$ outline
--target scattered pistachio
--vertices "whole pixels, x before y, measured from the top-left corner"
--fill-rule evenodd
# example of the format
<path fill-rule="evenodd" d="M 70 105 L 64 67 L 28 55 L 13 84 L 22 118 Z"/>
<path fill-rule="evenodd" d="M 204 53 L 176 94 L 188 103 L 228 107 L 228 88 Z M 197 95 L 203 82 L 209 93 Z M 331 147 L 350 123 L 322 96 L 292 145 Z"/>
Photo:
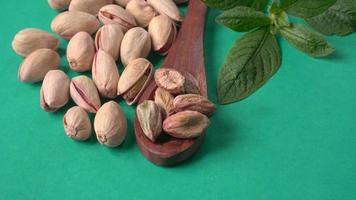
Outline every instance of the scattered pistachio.
<path fill-rule="evenodd" d="M 86 32 L 79 32 L 73 36 L 70 40 L 67 47 L 67 58 L 70 68 L 75 71 L 81 72 L 90 70 L 92 68 L 92 64 L 95 53 L 95 50 L 93 38 Z"/>
<path fill-rule="evenodd" d="M 63 124 L 65 132 L 70 138 L 77 140 L 82 141 L 86 140 L 90 138 L 92 129 L 90 120 L 87 112 L 82 108 L 78 106 L 77 106 L 70 108 L 66 113 L 63 118 Z"/>
<path fill-rule="evenodd" d="M 93 15 L 97 15 L 100 8 L 106 5 L 114 3 L 113 2 L 113 0 L 71 0 L 71 2 L 69 6 L 69 11 L 79 11 L 88 13 Z"/>
<path fill-rule="evenodd" d="M 173 94 L 179 94 L 184 93 L 185 78 L 181 73 L 176 70 L 167 68 L 161 68 L 157 70 L 156 71 L 154 76 L 155 80 L 155 81 L 158 86 L 163 88 L 167 90 L 169 92 Z"/>
<path fill-rule="evenodd" d="M 142 27 L 147 27 L 154 16 L 157 14 L 155 10 L 148 4 L 146 0 L 132 0 L 127 4 L 126 9 L 126 10 L 130 12 L 135 18 L 138 25 Z"/>
<path fill-rule="evenodd" d="M 141 127 L 144 133 L 150 140 L 154 142 L 161 133 L 162 131 L 162 118 L 161 111 L 158 105 L 153 101 L 145 101 L 139 105 L 138 106 L 136 111 L 137 113 L 137 117 Z"/>
<path fill-rule="evenodd" d="M 120 55 L 120 52 L 121 44 L 124 34 L 121 27 L 119 25 L 113 24 L 107 24 L 100 28 L 96 34 L 95 40 L 95 44 L 96 50 L 100 49 L 105 51 L 108 53 L 117 61 Z"/>
<path fill-rule="evenodd" d="M 167 16 L 163 15 L 159 15 L 159 16 L 154 17 L 151 21 L 148 28 L 148 31 L 151 37 L 152 41 L 153 50 L 158 52 L 158 53 L 163 55 L 167 54 L 168 51 L 172 45 L 175 40 L 177 34 L 177 30 L 175 24 Z"/>
<path fill-rule="evenodd" d="M 125 32 L 132 28 L 136 26 L 136 24 L 134 16 L 130 13 L 118 5 L 111 4 L 103 7 L 99 10 L 98 16 L 100 20 L 103 24 L 116 24 L 120 26 L 123 30 Z"/>

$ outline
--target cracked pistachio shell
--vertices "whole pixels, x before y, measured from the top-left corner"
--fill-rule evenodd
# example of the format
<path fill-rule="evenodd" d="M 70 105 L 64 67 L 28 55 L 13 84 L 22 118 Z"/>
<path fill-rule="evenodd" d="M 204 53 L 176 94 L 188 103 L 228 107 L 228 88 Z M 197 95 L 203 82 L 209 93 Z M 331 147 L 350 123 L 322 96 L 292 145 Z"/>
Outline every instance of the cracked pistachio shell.
<path fill-rule="evenodd" d="M 156 11 L 162 15 L 165 15 L 172 19 L 172 20 L 177 22 L 181 22 L 183 21 L 183 17 L 174 1 L 172 0 L 147 0 L 147 1 Z"/>
<path fill-rule="evenodd" d="M 87 112 L 96 113 L 101 106 L 101 103 L 98 91 L 93 81 L 89 78 L 83 75 L 79 75 L 81 76 L 74 77 L 71 81 L 70 86 L 70 95 L 74 102 L 79 106 L 85 109 Z"/>
<path fill-rule="evenodd" d="M 102 7 L 106 5 L 114 3 L 113 2 L 113 0 L 71 0 L 71 2 L 69 6 L 69 11 L 80 11 L 88 13 L 93 15 L 97 15 L 101 7 Z"/>
<path fill-rule="evenodd" d="M 24 59 L 19 68 L 18 77 L 20 81 L 25 82 L 32 83 L 42 81 L 48 71 L 53 70 L 59 68 L 60 60 L 60 58 L 57 52 L 53 50 L 49 49 L 38 49 L 30 54 Z"/>
<path fill-rule="evenodd" d="M 103 50 L 108 53 L 117 61 L 120 55 L 120 52 L 121 44 L 124 34 L 121 27 L 115 24 L 107 24 L 100 28 L 98 32 L 96 34 L 95 40 L 95 44 L 96 50 L 100 50 L 99 49 Z"/>
<path fill-rule="evenodd" d="M 120 26 L 124 32 L 125 32 L 132 28 L 136 26 L 136 24 L 134 16 L 130 13 L 118 5 L 112 4 L 102 7 L 99 11 L 98 16 L 100 20 L 103 24 L 116 24 Z"/>
<path fill-rule="evenodd" d="M 91 69 L 93 60 L 95 53 L 95 48 L 93 38 L 86 32 L 79 32 L 73 36 L 70 40 L 67 47 L 67 58 L 69 65 L 72 70 L 80 72 L 87 71 Z"/>
<path fill-rule="evenodd" d="M 135 18 L 138 25 L 142 27 L 147 27 L 153 17 L 157 15 L 156 11 L 153 8 L 153 7 L 148 4 L 146 0 L 132 0 L 127 4 L 126 9 L 126 10 L 130 12 Z"/>
<path fill-rule="evenodd" d="M 47 112 L 54 112 L 65 105 L 68 102 L 69 98 L 69 89 L 70 81 L 68 77 L 63 71 L 59 70 L 50 70 L 46 75 L 43 81 L 42 86 L 40 92 L 40 104 L 43 110 Z"/>
<path fill-rule="evenodd" d="M 34 28 L 26 28 L 17 33 L 14 38 L 12 42 L 12 46 L 15 52 L 20 55 L 24 57 L 38 49 L 45 48 L 56 50 L 58 47 L 60 43 L 59 39 L 58 39 L 48 32 L 46 31 Z"/>
<path fill-rule="evenodd" d="M 159 107 L 154 101 L 149 101 L 147 100 L 137 106 L 137 110 L 136 111 L 138 120 L 142 129 L 144 133 L 150 140 L 154 142 L 162 132 L 162 116 L 161 111 Z"/>
<path fill-rule="evenodd" d="M 78 106 L 77 106 L 70 108 L 66 113 L 63 118 L 63 124 L 65 132 L 67 136 L 75 140 L 83 141 L 89 139 L 91 134 L 92 129 L 90 120 L 87 112 L 82 108 Z"/>
<path fill-rule="evenodd" d="M 88 33 L 91 34 L 95 33 L 98 29 L 100 25 L 100 24 L 96 17 L 95 16 L 84 12 L 76 11 L 67 11 L 58 15 L 52 20 L 51 25 L 51 29 L 60 36 L 64 38 L 69 40 L 71 38 L 77 33 L 83 31 Z"/>
<path fill-rule="evenodd" d="M 114 147 L 118 146 L 123 143 L 127 133 L 127 122 L 125 114 L 120 106 L 114 101 L 111 101 L 104 104 L 98 111 L 95 117 L 94 122 L 94 127 L 96 134 L 97 138 L 100 143 L 109 147 Z"/>
<path fill-rule="evenodd" d="M 156 71 L 154 76 L 157 86 L 165 89 L 172 94 L 179 94 L 184 93 L 185 87 L 185 78 L 181 73 L 176 70 L 168 68 L 161 68 L 157 70 Z"/>
<path fill-rule="evenodd" d="M 122 7 L 126 7 L 126 5 L 129 4 L 127 3 L 131 1 L 129 0 L 114 0 L 114 3 Z"/>
<path fill-rule="evenodd" d="M 131 88 L 132 90 L 136 84 L 141 81 L 143 77 L 147 77 L 139 91 L 136 96 L 131 99 L 126 99 L 126 102 L 130 105 L 131 105 L 137 102 L 144 89 L 145 89 L 152 78 L 154 69 L 153 70 L 153 65 L 147 60 L 143 58 L 139 58 L 134 60 L 126 67 L 122 73 L 118 83 L 118 95 L 125 95 L 125 94 L 130 92 Z"/>
<path fill-rule="evenodd" d="M 197 94 L 186 94 L 182 95 L 179 95 L 175 97 L 173 103 L 175 112 L 179 112 L 187 110 L 200 112 L 201 113 L 205 115 L 210 116 L 215 112 L 216 108 L 214 104 L 205 97 Z"/>
<path fill-rule="evenodd" d="M 209 125 L 210 122 L 207 116 L 195 111 L 183 111 L 170 116 L 164 120 L 163 125 L 163 130 L 168 134 L 174 137 L 179 138 L 185 139 L 198 137 L 201 136 L 206 129 Z"/>
<path fill-rule="evenodd" d="M 71 1 L 72 0 L 48 0 L 48 3 L 51 8 L 57 10 L 57 11 L 61 11 L 66 9 L 68 8 Z"/>
<path fill-rule="evenodd" d="M 139 58 L 146 58 L 150 52 L 151 50 L 151 38 L 147 31 L 144 29 L 140 27 L 136 27 L 131 29 L 124 35 L 124 37 L 122 41 L 120 53 L 121 55 L 121 60 L 124 66 L 128 65 L 132 60 Z"/>
<path fill-rule="evenodd" d="M 99 92 L 102 97 L 110 98 L 112 99 L 117 97 L 117 87 L 119 79 L 119 73 L 115 61 L 110 54 L 109 54 L 102 50 L 99 50 L 96 54 L 94 58 L 92 72 L 92 76 L 93 80 L 97 87 Z"/>
<path fill-rule="evenodd" d="M 174 105 L 173 107 L 174 96 L 171 94 L 166 90 L 162 88 L 158 87 L 155 92 L 154 102 L 160 107 L 164 115 L 164 117 L 168 117 L 170 115 L 174 112 Z"/>
<path fill-rule="evenodd" d="M 167 54 L 168 51 L 172 45 L 176 38 L 177 34 L 177 30 L 175 25 L 172 20 L 168 17 L 164 15 L 161 15 L 154 17 L 151 21 L 148 28 L 148 31 L 151 37 L 153 50 L 163 55 Z"/>

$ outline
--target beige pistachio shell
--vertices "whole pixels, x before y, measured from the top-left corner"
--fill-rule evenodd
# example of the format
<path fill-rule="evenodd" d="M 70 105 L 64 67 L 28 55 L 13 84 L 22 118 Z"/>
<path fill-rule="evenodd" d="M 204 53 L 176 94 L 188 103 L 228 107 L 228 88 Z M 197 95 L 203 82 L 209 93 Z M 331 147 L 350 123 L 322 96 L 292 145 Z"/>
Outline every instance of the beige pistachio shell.
<path fill-rule="evenodd" d="M 93 38 L 86 32 L 79 32 L 73 36 L 70 40 L 67 47 L 67 58 L 69 65 L 72 70 L 80 72 L 87 71 L 91 69 L 93 60 L 95 53 L 95 48 Z"/>
<path fill-rule="evenodd" d="M 135 86 L 136 83 L 144 76 L 148 77 L 147 78 L 141 89 L 141 90 L 133 100 L 126 103 L 130 104 L 130 105 L 137 102 L 140 96 L 144 89 L 145 89 L 152 78 L 154 69 L 152 63 L 151 63 L 147 60 L 143 58 L 139 58 L 134 60 L 126 67 L 122 73 L 118 83 L 118 95 L 123 95 L 126 93 Z"/>
<path fill-rule="evenodd" d="M 157 70 L 156 71 L 154 76 L 157 86 L 165 89 L 172 94 L 179 94 L 184 93 L 185 87 L 185 77 L 178 71 L 174 69 L 166 68 L 161 68 Z"/>
<path fill-rule="evenodd" d="M 48 3 L 51 8 L 56 10 L 60 11 L 64 10 L 68 8 L 71 1 L 72 0 L 48 0 Z"/>
<path fill-rule="evenodd" d="M 117 87 L 119 79 L 119 73 L 115 61 L 110 54 L 109 54 L 102 50 L 99 50 L 96 54 L 93 63 L 92 74 L 93 80 L 97 87 L 101 96 L 103 97 L 110 98 L 112 99 L 117 97 Z"/>
<path fill-rule="evenodd" d="M 79 106 L 85 109 L 87 112 L 96 113 L 101 106 L 101 103 L 98 91 L 93 81 L 87 77 L 83 75 L 79 75 L 81 76 L 74 77 L 71 81 L 70 88 L 70 95 L 74 102 Z"/>
<path fill-rule="evenodd" d="M 121 27 L 115 24 L 107 24 L 100 28 L 98 32 L 96 34 L 95 40 L 95 44 L 96 50 L 100 50 L 99 49 L 103 50 L 108 53 L 117 61 L 120 55 L 120 50 L 122 41 L 124 34 Z"/>
<path fill-rule="evenodd" d="M 38 49 L 27 56 L 23 61 L 19 68 L 18 77 L 20 81 L 25 82 L 32 83 L 42 81 L 48 71 L 53 70 L 59 68 L 60 60 L 60 58 L 57 52 L 53 50 L 49 49 Z"/>
<path fill-rule="evenodd" d="M 69 91 L 70 81 L 68 77 L 63 71 L 59 70 L 50 70 L 46 75 L 43 81 L 40 93 L 40 104 L 43 110 L 47 112 L 54 112 L 65 105 L 68 102 L 69 98 Z"/>
<path fill-rule="evenodd" d="M 84 12 L 76 11 L 67 11 L 58 15 L 52 20 L 51 27 L 53 31 L 62 37 L 66 39 L 70 39 L 71 38 L 77 33 L 83 31 L 88 33 L 91 34 L 95 33 L 98 29 L 100 25 L 100 24 L 96 17 L 95 16 Z"/>
<path fill-rule="evenodd" d="M 168 134 L 174 137 L 179 138 L 185 139 L 198 137 L 203 134 L 203 133 L 209 125 L 210 122 L 207 116 L 195 111 L 183 111 L 170 116 L 164 120 L 163 125 L 163 130 Z"/>
<path fill-rule="evenodd" d="M 77 106 L 70 108 L 66 113 L 63 118 L 63 124 L 65 132 L 67 136 L 75 140 L 83 141 L 89 139 L 91 135 L 92 129 L 90 120 L 87 112 L 82 108 L 78 106 Z"/>
<path fill-rule="evenodd" d="M 130 12 L 135 18 L 138 25 L 142 27 L 147 27 L 153 17 L 157 15 L 156 11 L 153 8 L 153 7 L 148 4 L 146 0 L 132 0 L 127 4 L 126 9 L 126 10 Z"/>
<path fill-rule="evenodd" d="M 88 13 L 93 15 L 97 15 L 100 8 L 106 5 L 114 3 L 113 2 L 113 0 L 72 0 L 69 6 L 69 11 L 80 11 Z"/>
<path fill-rule="evenodd" d="M 172 19 L 172 20 L 177 22 L 181 22 L 183 21 L 183 17 L 174 1 L 172 0 L 147 0 L 148 3 L 158 12 L 163 15 L 165 15 Z"/>
<path fill-rule="evenodd" d="M 126 6 L 130 0 L 114 0 L 114 3 L 123 7 L 127 7 Z"/>
<path fill-rule="evenodd" d="M 168 51 L 172 45 L 176 38 L 177 32 L 176 26 L 170 18 L 164 15 L 161 15 L 154 17 L 151 21 L 148 28 L 148 31 L 151 37 L 153 50 L 163 55 L 167 54 Z"/>
<path fill-rule="evenodd" d="M 97 138 L 100 143 L 109 147 L 115 147 L 121 145 L 124 140 L 126 136 L 127 132 L 127 122 L 125 114 L 119 105 L 115 101 L 111 101 L 104 104 L 98 111 L 95 117 L 94 122 L 94 127 L 96 134 Z"/>
<path fill-rule="evenodd" d="M 134 16 L 130 13 L 118 5 L 112 4 L 102 7 L 99 11 L 98 16 L 100 20 L 103 24 L 116 24 L 120 26 L 124 32 L 136 26 L 136 24 Z"/>
<path fill-rule="evenodd" d="M 46 31 L 34 28 L 26 28 L 17 33 L 14 38 L 12 42 L 12 46 L 15 52 L 20 55 L 24 57 L 38 49 L 45 48 L 56 50 L 58 47 L 60 43 L 59 39 L 58 39 L 48 32 Z"/>
<path fill-rule="evenodd" d="M 146 30 L 140 27 L 137 27 L 130 29 L 124 36 L 121 46 L 121 50 L 120 51 L 122 64 L 125 66 L 129 64 L 132 60 L 139 58 L 145 58 L 149 55 L 151 48 L 151 40 L 150 36 Z"/>
<path fill-rule="evenodd" d="M 162 132 L 162 116 L 161 111 L 159 107 L 154 101 L 150 101 L 146 100 L 139 105 L 138 104 L 137 109 L 136 111 L 138 120 L 142 129 L 144 133 L 150 140 L 154 142 Z"/>

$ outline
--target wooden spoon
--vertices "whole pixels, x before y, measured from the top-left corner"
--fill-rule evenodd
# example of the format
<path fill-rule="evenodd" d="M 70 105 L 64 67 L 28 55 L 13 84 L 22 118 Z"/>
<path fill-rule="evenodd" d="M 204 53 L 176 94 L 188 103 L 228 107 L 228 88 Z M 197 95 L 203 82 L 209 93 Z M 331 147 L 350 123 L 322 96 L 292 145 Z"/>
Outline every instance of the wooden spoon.
<path fill-rule="evenodd" d="M 200 0 L 190 0 L 189 3 L 187 15 L 184 21 L 175 43 L 169 51 L 169 53 L 161 67 L 168 68 L 173 68 L 181 72 L 188 72 L 194 76 L 198 81 L 202 96 L 207 96 L 207 90 L 205 70 L 203 46 L 203 38 L 205 19 L 207 8 Z M 135 134 L 137 143 L 141 151 L 146 158 L 157 165 L 175 165 L 185 160 L 194 154 L 198 149 L 202 143 L 204 135 L 194 139 L 178 139 L 167 136 L 154 143 L 145 136 L 141 128 L 136 115 L 135 120 Z M 139 103 L 143 102 L 144 100 L 153 99 L 155 90 L 157 87 L 154 81 L 152 81 L 140 98 Z"/>

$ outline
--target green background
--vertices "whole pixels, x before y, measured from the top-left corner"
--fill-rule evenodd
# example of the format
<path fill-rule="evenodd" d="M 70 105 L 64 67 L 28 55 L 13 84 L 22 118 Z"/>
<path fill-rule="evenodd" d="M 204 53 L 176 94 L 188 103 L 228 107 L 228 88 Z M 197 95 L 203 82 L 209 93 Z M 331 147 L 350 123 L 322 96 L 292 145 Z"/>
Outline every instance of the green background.
<path fill-rule="evenodd" d="M 11 50 L 11 40 L 16 32 L 26 27 L 34 27 L 50 30 L 49 25 L 56 12 L 50 9 L 45 1 L 35 1 L 31 0 L 15 1 L 0 0 L 1 9 L 0 16 L 1 23 L 0 34 L 0 78 L 1 82 L 0 127 L 0 199 L 200 199 L 297 200 L 356 200 L 356 35 L 327 38 L 338 51 L 326 59 L 317 59 L 311 58 L 296 50 L 282 40 L 283 64 L 280 70 L 267 85 L 249 98 L 237 103 L 219 107 L 207 132 L 207 136 L 199 152 L 191 159 L 179 166 L 168 168 L 155 166 L 144 158 L 136 145 L 132 126 L 134 109 L 130 108 L 120 101 L 127 114 L 130 126 L 128 136 L 124 144 L 118 148 L 110 149 L 100 145 L 94 138 L 87 142 L 77 142 L 70 139 L 64 134 L 61 119 L 68 106 L 54 114 L 44 113 L 39 106 L 39 94 L 40 84 L 25 84 L 17 81 L 17 71 L 22 59 Z M 206 66 L 210 98 L 216 103 L 216 85 L 218 72 L 225 55 L 238 34 L 216 24 L 213 19 L 218 15 L 218 11 L 209 11 L 207 21 L 205 43 Z M 62 64 L 64 70 L 69 71 L 64 57 L 62 56 Z M 156 56 L 151 56 L 156 66 L 160 63 Z M 65 42 L 63 40 L 60 52 L 64 55 Z M 70 71 L 70 76 L 76 75 Z"/>

